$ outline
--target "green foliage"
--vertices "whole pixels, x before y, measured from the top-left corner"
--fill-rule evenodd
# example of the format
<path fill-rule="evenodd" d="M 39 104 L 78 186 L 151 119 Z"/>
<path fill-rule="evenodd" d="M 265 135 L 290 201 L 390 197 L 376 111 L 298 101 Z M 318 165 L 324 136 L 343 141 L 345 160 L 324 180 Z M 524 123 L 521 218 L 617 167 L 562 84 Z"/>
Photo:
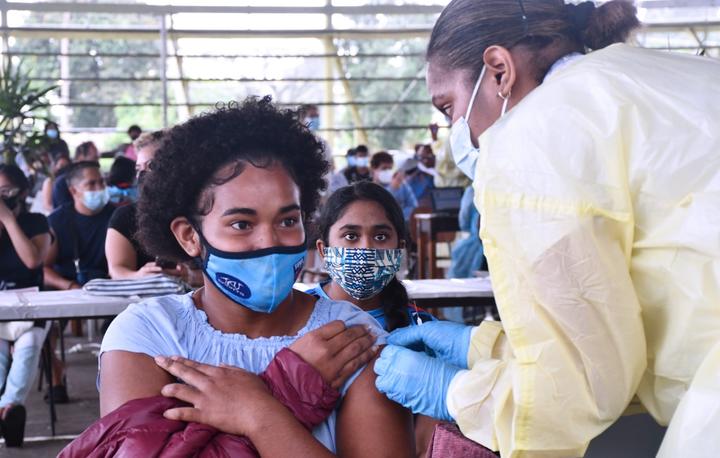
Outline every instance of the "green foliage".
<path fill-rule="evenodd" d="M 17 152 L 23 153 L 27 162 L 32 163 L 34 158 L 30 157 L 31 154 L 38 151 L 42 145 L 43 135 L 32 131 L 37 120 L 47 120 L 49 104 L 46 98 L 47 94 L 56 88 L 55 86 L 40 88 L 35 87 L 28 79 L 27 74 L 22 71 L 22 64 L 13 67 L 12 59 L 6 58 L 0 77 L 0 130 L 4 136 L 3 149 L 2 153 L 5 163 L 13 163 Z"/>

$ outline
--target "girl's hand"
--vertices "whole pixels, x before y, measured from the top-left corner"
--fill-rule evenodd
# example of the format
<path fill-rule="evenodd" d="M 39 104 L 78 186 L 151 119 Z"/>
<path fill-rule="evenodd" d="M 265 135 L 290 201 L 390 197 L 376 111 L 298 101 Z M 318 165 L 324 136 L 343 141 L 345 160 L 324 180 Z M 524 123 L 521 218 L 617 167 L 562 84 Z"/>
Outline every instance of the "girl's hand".
<path fill-rule="evenodd" d="M 241 369 L 224 366 L 220 367 L 203 364 L 175 356 L 170 358 L 162 357 L 155 357 L 156 364 L 169 373 L 185 382 L 187 384 L 176 383 L 165 385 L 160 392 L 163 396 L 176 398 L 193 406 L 168 409 L 164 414 L 165 418 L 178 421 L 203 423 L 227 433 L 251 437 L 259 418 L 266 418 L 279 408 L 285 409 L 269 392 L 264 382 L 256 375 Z"/>
<path fill-rule="evenodd" d="M 162 273 L 162 268 L 158 266 L 155 262 L 148 262 L 139 269 L 136 274 L 136 277 L 139 278 L 155 275 Z"/>
<path fill-rule="evenodd" d="M 12 210 L 10 210 L 2 199 L 0 199 L 0 223 L 6 225 L 15 218 L 15 216 Z"/>
<path fill-rule="evenodd" d="M 339 390 L 351 375 L 370 361 L 378 352 L 378 347 L 374 345 L 377 337 L 372 334 L 368 328 L 361 326 L 353 326 L 348 329 L 342 321 L 335 320 L 301 337 L 289 347 L 318 371 L 326 382 L 334 388 Z"/>

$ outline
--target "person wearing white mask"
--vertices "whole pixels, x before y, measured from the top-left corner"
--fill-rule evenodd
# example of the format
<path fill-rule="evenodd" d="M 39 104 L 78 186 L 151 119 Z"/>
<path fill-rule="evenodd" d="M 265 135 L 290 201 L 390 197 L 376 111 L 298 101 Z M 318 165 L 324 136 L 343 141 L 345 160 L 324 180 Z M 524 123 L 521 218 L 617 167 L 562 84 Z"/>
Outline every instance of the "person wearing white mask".
<path fill-rule="evenodd" d="M 382 186 L 392 194 L 402 210 L 405 221 L 407 223 L 413 210 L 419 205 L 412 191 L 405 181 L 403 171 L 393 171 L 394 161 L 393 156 L 385 151 L 380 151 L 373 154 L 370 161 L 370 168 L 373 182 Z"/>
<path fill-rule="evenodd" d="M 441 321 L 395 332 L 375 365 L 377 389 L 416 412 L 456 422 L 465 436 L 508 457 L 583 457 L 591 441 L 616 423 L 627 421 L 623 414 L 641 408 L 667 429 L 658 456 L 711 457 L 720 449 L 720 196 L 720 63 L 710 58 L 639 49 L 622 44 L 639 23 L 632 4 L 613 0 L 598 7 L 589 2 L 573 5 L 551 0 L 452 0 L 436 22 L 429 43 L 427 84 L 435 107 L 452 118 L 451 149 L 459 167 L 474 179 L 475 201 L 482 218 L 480 234 L 486 253 L 501 322 L 484 322 L 476 328 Z M 603 456 L 649 456 L 626 452 L 640 436 L 632 435 Z M 435 358 L 402 347 L 421 341 L 435 352 Z"/>

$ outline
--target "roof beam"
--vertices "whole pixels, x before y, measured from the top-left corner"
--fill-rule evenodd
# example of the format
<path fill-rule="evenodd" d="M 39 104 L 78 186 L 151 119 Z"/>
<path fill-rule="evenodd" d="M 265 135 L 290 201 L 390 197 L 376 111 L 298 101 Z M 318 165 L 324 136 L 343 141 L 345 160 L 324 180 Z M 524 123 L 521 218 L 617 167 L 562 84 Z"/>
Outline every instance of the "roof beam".
<path fill-rule="evenodd" d="M 364 15 L 384 14 L 393 15 L 422 14 L 438 14 L 443 10 L 443 5 L 420 5 L 416 4 L 394 5 L 326 6 L 304 6 L 300 7 L 284 6 L 224 6 L 202 5 L 159 5 L 119 3 L 40 2 L 31 3 L 4 1 L 4 8 L 9 10 L 47 12 L 104 13 L 127 14 L 152 14 L 157 15 L 187 13 L 247 14 L 331 14 Z"/>
<path fill-rule="evenodd" d="M 422 37 L 429 36 L 431 29 L 427 28 L 406 28 L 404 29 L 322 29 L 300 30 L 202 30 L 176 29 L 168 30 L 168 36 L 174 39 L 185 38 L 318 38 L 326 36 L 361 39 L 376 38 L 391 38 L 396 39 Z M 117 39 L 159 39 L 159 28 L 101 27 L 102 26 L 84 27 L 23 26 L 25 27 L 0 27 L 0 32 L 16 37 L 25 38 L 83 38 L 90 39 L 94 38 Z"/>

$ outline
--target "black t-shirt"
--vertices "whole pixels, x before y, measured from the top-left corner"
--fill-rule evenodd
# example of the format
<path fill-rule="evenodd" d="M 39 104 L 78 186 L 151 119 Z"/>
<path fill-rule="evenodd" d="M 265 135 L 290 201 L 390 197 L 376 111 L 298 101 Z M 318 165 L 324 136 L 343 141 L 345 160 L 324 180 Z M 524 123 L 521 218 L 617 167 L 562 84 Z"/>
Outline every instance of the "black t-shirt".
<path fill-rule="evenodd" d="M 115 208 L 112 204 L 106 205 L 98 214 L 90 216 L 79 214 L 71 202 L 55 210 L 48 218 L 51 227 L 57 237 L 58 249 L 58 255 L 53 269 L 65 278 L 76 281 L 81 284 L 95 278 L 106 278 L 108 271 L 104 246 L 108 225 Z M 74 261 L 76 254 L 79 260 L 79 271 L 76 272 Z"/>
<path fill-rule="evenodd" d="M 109 223 L 109 227 L 117 231 L 130 241 L 137 255 L 137 263 L 136 270 L 149 262 L 154 261 L 154 257 L 149 256 L 142 248 L 138 242 L 135 235 L 137 231 L 136 213 L 137 214 L 135 203 L 126 206 L 118 207 L 114 212 Z"/>
<path fill-rule="evenodd" d="M 34 269 L 28 269 L 19 257 L 5 228 L 3 228 L 0 237 L 0 289 L 23 288 L 42 286 L 43 280 L 42 267 Z M 18 224 L 25 235 L 30 239 L 41 234 L 49 233 L 48 221 L 44 215 L 35 213 L 22 212 L 17 218 Z"/>
<path fill-rule="evenodd" d="M 52 194 L 52 198 L 53 208 L 57 209 L 66 204 L 73 202 L 72 194 L 70 193 L 67 182 L 65 173 L 64 173 L 57 176 L 53 184 Z"/>

